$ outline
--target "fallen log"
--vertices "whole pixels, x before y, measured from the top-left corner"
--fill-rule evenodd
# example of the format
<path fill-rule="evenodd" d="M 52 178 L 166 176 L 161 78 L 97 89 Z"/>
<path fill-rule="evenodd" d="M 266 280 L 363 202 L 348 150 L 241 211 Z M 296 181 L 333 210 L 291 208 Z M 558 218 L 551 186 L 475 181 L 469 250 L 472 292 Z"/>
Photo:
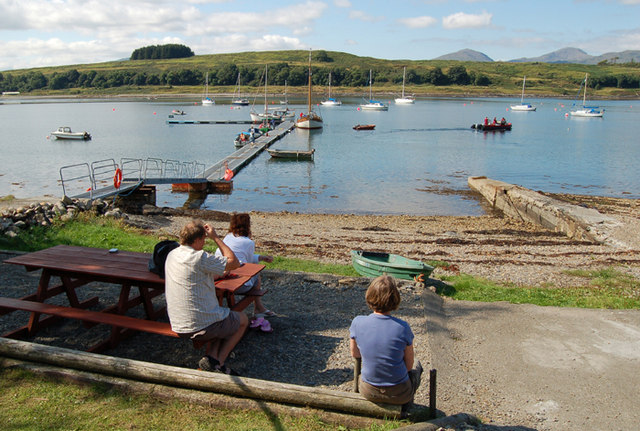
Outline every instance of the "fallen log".
<path fill-rule="evenodd" d="M 12 358 L 44 363 L 52 365 L 172 386 L 187 388 L 296 405 L 301 405 L 323 409 L 346 412 L 374 417 L 391 418 L 399 418 L 401 414 L 401 406 L 376 404 L 364 399 L 360 394 L 348 392 L 311 387 L 227 375 L 108 356 L 5 338 L 0 338 L 0 355 Z"/>

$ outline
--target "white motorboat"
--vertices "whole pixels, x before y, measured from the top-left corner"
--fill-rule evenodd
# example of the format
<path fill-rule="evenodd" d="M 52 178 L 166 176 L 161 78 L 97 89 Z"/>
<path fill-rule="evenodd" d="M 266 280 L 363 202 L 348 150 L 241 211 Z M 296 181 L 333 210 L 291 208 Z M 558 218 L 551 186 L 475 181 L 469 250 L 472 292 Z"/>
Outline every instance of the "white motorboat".
<path fill-rule="evenodd" d="M 308 81 L 308 109 L 306 114 L 301 114 L 299 118 L 295 122 L 296 127 L 303 129 L 319 129 L 323 127 L 323 119 L 318 113 L 313 111 L 311 102 L 312 92 L 312 84 L 311 61 L 311 50 L 309 53 Z"/>
<path fill-rule="evenodd" d="M 583 100 L 583 104 L 582 109 L 578 109 L 571 112 L 571 115 L 577 117 L 603 117 L 604 113 L 604 109 L 600 109 L 599 107 L 595 106 L 586 106 L 586 92 L 587 86 L 588 74 L 585 74 L 585 78 L 583 82 L 584 88 Z"/>
<path fill-rule="evenodd" d="M 71 128 L 66 126 L 61 126 L 55 131 L 50 134 L 58 139 L 77 140 L 91 140 L 91 136 L 87 131 L 79 132 L 72 132 Z"/>
<path fill-rule="evenodd" d="M 382 102 L 373 100 L 372 97 L 372 72 L 370 69 L 370 77 L 369 81 L 370 87 L 369 101 L 365 103 L 360 105 L 360 108 L 364 110 L 369 110 L 388 111 L 388 105 L 386 105 Z"/>
<path fill-rule="evenodd" d="M 524 94 L 525 88 L 526 76 L 523 77 L 523 82 L 521 98 L 521 103 L 518 105 L 511 105 L 510 108 L 513 111 L 536 111 L 536 107 L 535 107 L 530 104 L 526 103 L 524 103 Z"/>
<path fill-rule="evenodd" d="M 405 85 L 406 71 L 406 67 L 404 67 L 403 72 L 403 78 L 402 93 L 401 97 L 395 99 L 395 103 L 398 104 L 405 105 L 409 104 L 413 104 L 415 103 L 415 99 L 414 97 L 409 95 L 405 95 Z"/>

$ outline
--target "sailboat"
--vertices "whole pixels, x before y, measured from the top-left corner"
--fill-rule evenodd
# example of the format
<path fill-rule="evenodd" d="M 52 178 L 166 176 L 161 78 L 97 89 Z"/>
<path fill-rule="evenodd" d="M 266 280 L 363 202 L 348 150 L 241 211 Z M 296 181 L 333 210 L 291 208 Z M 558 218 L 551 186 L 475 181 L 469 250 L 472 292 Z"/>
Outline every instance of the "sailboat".
<path fill-rule="evenodd" d="M 296 127 L 303 129 L 319 129 L 323 127 L 323 120 L 321 116 L 317 113 L 312 110 L 311 100 L 312 92 L 312 84 L 311 61 L 311 51 L 309 52 L 308 83 L 308 109 L 307 114 L 301 114 L 295 123 Z"/>
<path fill-rule="evenodd" d="M 535 107 L 530 104 L 524 103 L 524 94 L 525 88 L 526 76 L 524 76 L 523 79 L 522 93 L 521 97 L 521 101 L 520 105 L 511 105 L 510 107 L 512 111 L 535 111 L 537 107 Z"/>
<path fill-rule="evenodd" d="M 405 96 L 405 85 L 406 71 L 406 67 L 404 67 L 403 72 L 402 94 L 400 98 L 396 98 L 395 101 L 396 104 L 414 104 L 415 100 L 416 99 L 412 96 Z"/>
<path fill-rule="evenodd" d="M 234 91 L 234 95 L 231 102 L 232 105 L 242 106 L 246 106 L 249 105 L 249 100 L 245 98 L 241 97 L 240 90 L 240 79 L 241 75 L 239 71 L 236 85 L 236 89 Z"/>
<path fill-rule="evenodd" d="M 265 73 L 264 102 L 264 113 L 258 113 L 252 108 L 250 112 L 250 117 L 253 122 L 258 122 L 269 121 L 273 120 L 277 122 L 281 122 L 285 117 L 288 118 L 293 116 L 296 114 L 294 112 L 289 110 L 286 108 L 278 107 L 277 109 L 271 110 L 268 109 L 267 94 L 268 72 L 268 67 L 269 66 L 265 65 Z"/>
<path fill-rule="evenodd" d="M 582 109 L 570 112 L 572 116 L 581 117 L 603 117 L 604 109 L 600 109 L 599 107 L 595 106 L 586 106 L 586 92 L 587 86 L 588 74 L 585 74 L 585 78 L 583 82 L 584 86 L 583 103 Z"/>
<path fill-rule="evenodd" d="M 321 104 L 325 106 L 338 106 L 343 105 L 341 101 L 331 97 L 331 79 L 332 75 L 330 71 L 329 73 L 329 92 L 328 99 L 323 101 L 321 101 Z"/>
<path fill-rule="evenodd" d="M 369 101 L 366 103 L 360 105 L 360 108 L 366 110 L 377 110 L 384 111 L 388 110 L 388 106 L 383 103 L 379 101 L 372 100 L 372 71 L 370 70 L 369 84 L 370 88 Z"/>
<path fill-rule="evenodd" d="M 204 106 L 208 106 L 216 104 L 215 103 L 215 101 L 208 96 L 208 72 L 206 73 L 206 77 L 205 92 L 202 101 L 202 105 Z"/>

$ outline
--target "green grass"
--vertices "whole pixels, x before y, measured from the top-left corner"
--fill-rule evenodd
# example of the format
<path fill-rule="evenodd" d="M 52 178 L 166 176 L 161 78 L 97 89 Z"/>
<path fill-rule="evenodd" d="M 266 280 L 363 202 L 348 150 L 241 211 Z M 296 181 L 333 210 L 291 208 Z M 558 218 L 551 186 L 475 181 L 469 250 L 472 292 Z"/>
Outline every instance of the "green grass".
<path fill-rule="evenodd" d="M 552 286 L 538 287 L 526 287 L 495 283 L 482 278 L 465 274 L 450 276 L 442 276 L 438 293 L 455 299 L 486 302 L 503 301 L 514 303 L 526 303 L 544 306 L 621 309 L 640 308 L 640 281 L 616 268 L 593 270 L 572 271 L 568 274 L 582 278 L 586 281 L 581 287 L 557 288 Z M 76 219 L 65 223 L 59 221 L 50 227 L 37 227 L 21 232 L 17 238 L 0 237 L 0 249 L 33 251 L 61 244 L 103 248 L 117 248 L 123 250 L 151 253 L 157 241 L 168 238 L 151 235 L 139 229 L 129 227 L 120 220 L 90 215 L 83 213 Z M 281 270 L 331 274 L 343 276 L 359 276 L 351 265 L 329 264 L 311 260 L 297 259 L 276 256 L 273 263 L 266 264 L 268 268 Z M 449 267 L 446 262 L 434 261 L 428 263 L 436 267 Z M 210 241 L 205 249 L 215 251 Z M 262 253 L 270 253 L 267 249 Z"/>
<path fill-rule="evenodd" d="M 5 430 L 161 430 L 225 430 L 229 431 L 244 430 L 347 430 L 347 428 L 326 423 L 318 416 L 297 417 L 292 415 L 274 413 L 267 409 L 246 411 L 217 408 L 178 401 L 160 401 L 147 396 L 126 394 L 102 384 L 78 385 L 60 379 L 45 377 L 22 370 L 5 368 L 0 370 L 0 422 Z M 398 421 L 388 421 L 381 425 L 373 425 L 365 429 L 373 431 L 391 430 L 406 424 Z"/>
<path fill-rule="evenodd" d="M 440 294 L 456 299 L 463 300 L 488 302 L 503 301 L 519 304 L 525 303 L 544 306 L 615 309 L 633 309 L 640 308 L 640 281 L 614 268 L 607 268 L 602 270 L 592 271 L 582 271 L 578 274 L 574 274 L 585 278 L 587 284 L 583 286 L 567 288 L 541 287 L 527 287 L 502 285 L 477 277 L 464 274 L 453 276 L 443 276 L 442 280 L 448 283 L 440 289 Z"/>

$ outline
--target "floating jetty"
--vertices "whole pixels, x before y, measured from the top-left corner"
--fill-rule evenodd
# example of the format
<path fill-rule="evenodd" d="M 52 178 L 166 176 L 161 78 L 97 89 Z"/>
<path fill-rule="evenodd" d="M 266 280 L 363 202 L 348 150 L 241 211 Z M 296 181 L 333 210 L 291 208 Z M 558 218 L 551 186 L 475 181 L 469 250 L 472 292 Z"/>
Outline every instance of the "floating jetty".
<path fill-rule="evenodd" d="M 171 119 L 171 118 L 166 121 L 166 124 L 175 125 L 188 125 L 192 124 L 199 125 L 214 125 L 237 124 L 253 124 L 254 122 L 250 120 L 187 120 Z"/>
<path fill-rule="evenodd" d="M 561 201 L 523 187 L 495 180 L 482 176 L 468 178 L 468 185 L 485 197 L 494 208 L 502 211 L 506 215 L 523 221 L 532 223 L 557 232 L 562 232 L 570 238 L 578 240 L 583 240 L 610 245 L 623 248 L 628 248 L 624 241 L 617 237 L 616 232 L 623 223 L 617 219 L 601 213 L 595 209 L 580 206 Z"/>

